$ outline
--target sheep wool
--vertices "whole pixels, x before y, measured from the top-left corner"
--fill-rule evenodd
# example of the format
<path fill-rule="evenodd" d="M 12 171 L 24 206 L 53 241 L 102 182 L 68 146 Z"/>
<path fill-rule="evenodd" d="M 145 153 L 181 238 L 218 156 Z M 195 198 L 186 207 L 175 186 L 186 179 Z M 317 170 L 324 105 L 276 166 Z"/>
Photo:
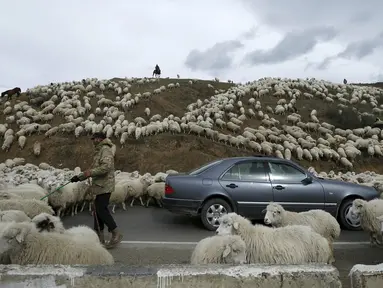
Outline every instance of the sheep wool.
<path fill-rule="evenodd" d="M 335 218 L 329 213 L 323 210 L 316 209 L 298 213 L 296 212 L 288 211 L 283 208 L 282 205 L 275 203 L 270 203 L 266 208 L 266 214 L 264 220 L 265 224 L 270 224 L 274 227 L 284 227 L 290 225 L 306 225 L 310 226 L 313 230 L 321 235 L 327 239 L 331 242 L 339 238 L 341 230 L 339 224 Z"/>
<path fill-rule="evenodd" d="M 279 264 L 288 264 L 290 265 L 312 263 L 325 263 L 330 264 L 335 261 L 330 243 L 322 236 L 314 231 L 308 226 L 294 225 L 278 228 L 272 228 L 261 225 L 254 225 L 247 219 L 235 213 L 229 213 L 221 217 L 220 225 L 217 230 L 217 235 L 239 235 L 246 244 L 246 260 L 248 264 L 256 263 Z"/>
<path fill-rule="evenodd" d="M 28 217 L 32 218 L 39 214 L 44 212 L 53 215 L 54 213 L 53 209 L 46 203 L 42 201 L 33 199 L 25 199 L 21 200 L 17 199 L 11 199 L 7 200 L 0 200 L 0 210 L 2 211 L 13 210 L 20 210 L 24 212 Z"/>
<path fill-rule="evenodd" d="M 7 252 L 10 256 L 11 263 L 19 265 L 52 265 L 56 264 L 67 265 L 110 265 L 114 264 L 113 256 L 104 248 L 99 244 L 92 241 L 87 241 L 83 239 L 79 240 L 75 237 L 64 233 L 39 233 L 33 223 L 21 222 L 23 223 L 13 223 L 6 228 L 0 236 L 9 243 L 9 248 Z"/>
<path fill-rule="evenodd" d="M 242 264 L 246 263 L 246 245 L 239 235 L 235 235 L 217 235 L 205 238 L 198 242 L 192 254 L 191 259 L 191 265 L 206 264 L 231 264 L 233 265 L 238 264 Z"/>

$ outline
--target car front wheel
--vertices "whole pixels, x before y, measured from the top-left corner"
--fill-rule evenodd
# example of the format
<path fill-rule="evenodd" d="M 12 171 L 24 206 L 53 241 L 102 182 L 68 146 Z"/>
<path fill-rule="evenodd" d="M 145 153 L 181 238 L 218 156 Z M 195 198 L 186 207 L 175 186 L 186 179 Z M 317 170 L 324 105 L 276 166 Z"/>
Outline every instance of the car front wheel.
<path fill-rule="evenodd" d="M 352 204 L 355 199 L 346 199 L 341 205 L 339 209 L 339 221 L 341 226 L 346 229 L 354 231 L 361 230 L 360 223 L 360 218 L 352 215 L 349 212 L 352 206 Z"/>
<path fill-rule="evenodd" d="M 215 198 L 208 200 L 203 206 L 201 210 L 201 220 L 203 224 L 207 229 L 211 231 L 215 231 L 219 226 L 219 218 L 224 215 L 228 213 L 232 212 L 232 210 L 229 204 L 225 200 L 218 198 Z"/>

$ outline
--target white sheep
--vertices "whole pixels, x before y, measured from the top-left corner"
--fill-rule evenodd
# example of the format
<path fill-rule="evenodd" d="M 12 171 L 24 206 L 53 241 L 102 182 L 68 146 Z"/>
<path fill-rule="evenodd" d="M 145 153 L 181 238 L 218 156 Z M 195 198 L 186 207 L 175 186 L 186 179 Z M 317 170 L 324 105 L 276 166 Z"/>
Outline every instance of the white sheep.
<path fill-rule="evenodd" d="M 366 201 L 361 199 L 355 199 L 352 206 L 349 210 L 348 214 L 349 213 L 351 217 L 360 217 L 360 222 L 361 228 L 365 231 L 369 233 L 370 237 L 370 243 L 374 245 L 381 245 L 383 244 L 381 232 L 381 227 L 380 222 L 377 217 L 383 216 L 383 199 L 374 199 L 370 201 Z"/>
<path fill-rule="evenodd" d="M 36 141 L 33 146 L 33 152 L 35 156 L 39 156 L 41 152 L 41 146 L 40 142 Z"/>
<path fill-rule="evenodd" d="M 46 213 L 42 213 L 30 219 L 32 223 L 33 222 L 39 232 L 48 232 L 65 233 L 72 236 L 82 238 L 99 243 L 100 243 L 99 238 L 95 231 L 87 226 L 83 225 L 74 226 L 68 229 L 65 229 L 63 224 L 60 218 L 56 216 L 50 215 Z"/>
<path fill-rule="evenodd" d="M 26 137 L 24 136 L 19 136 L 18 141 L 18 142 L 20 149 L 23 149 L 26 143 Z"/>
<path fill-rule="evenodd" d="M 19 196 L 24 199 L 34 199 L 39 200 L 43 198 L 43 197 L 47 195 L 47 191 L 43 188 L 36 184 L 27 183 L 14 187 L 9 187 L 7 190 L 8 193 Z M 49 199 L 45 198 L 41 201 L 48 203 L 48 200 Z"/>
<path fill-rule="evenodd" d="M 152 184 L 153 180 L 151 176 L 144 175 L 139 177 L 141 178 L 129 180 L 126 181 L 129 181 L 128 186 L 128 190 L 127 197 L 132 197 L 132 200 L 130 204 L 131 208 L 133 206 L 135 199 L 139 199 L 141 203 L 142 206 L 145 206 L 142 200 L 142 196 L 143 196 L 148 186 Z"/>
<path fill-rule="evenodd" d="M 31 220 L 25 213 L 25 212 L 18 210 L 8 210 L 4 211 L 0 211 L 0 222 L 26 222 Z"/>
<path fill-rule="evenodd" d="M 148 187 L 146 192 L 148 197 L 146 205 L 147 208 L 149 204 L 149 203 L 151 199 L 155 199 L 155 200 L 160 207 L 162 207 L 161 200 L 164 197 L 165 193 L 165 183 L 163 182 L 158 182 L 154 183 L 149 186 Z"/>
<path fill-rule="evenodd" d="M 7 243 L 1 252 L 7 252 L 10 256 L 11 264 L 24 265 L 34 264 L 35 265 L 52 265 L 56 264 L 67 265 L 110 265 L 114 264 L 113 256 L 101 245 L 82 237 L 74 237 L 65 233 L 59 233 L 53 232 L 49 233 L 45 232 L 41 233 L 37 231 L 35 224 L 30 222 L 23 222 L 19 223 L 13 223 L 3 230 L 1 236 Z"/>
<path fill-rule="evenodd" d="M 205 238 L 198 242 L 192 254 L 190 263 L 193 265 L 206 264 L 246 264 L 246 245 L 244 241 L 239 236 L 235 235 L 216 235 L 209 237 Z"/>
<path fill-rule="evenodd" d="M 247 219 L 235 213 L 229 213 L 221 217 L 220 221 L 220 225 L 216 231 L 218 235 L 238 235 L 243 239 L 246 244 L 246 262 L 249 264 L 256 263 L 279 264 L 304 264 L 313 262 L 320 263 L 326 263 L 330 264 L 335 261 L 333 256 L 332 249 L 328 241 L 319 234 L 314 231 L 309 226 L 295 225 L 277 228 L 272 228 L 261 225 L 254 225 Z"/>
<path fill-rule="evenodd" d="M 115 184 L 115 188 L 114 190 L 111 194 L 109 201 L 109 203 L 113 205 L 112 210 L 113 215 L 115 212 L 115 208 L 117 204 L 121 204 L 124 211 L 126 211 L 126 207 L 125 202 L 127 198 L 129 186 L 129 180 L 121 180 L 123 181 L 119 181 Z"/>
<path fill-rule="evenodd" d="M 266 214 L 264 218 L 265 224 L 270 225 L 274 227 L 283 227 L 289 225 L 306 225 L 310 226 L 313 230 L 329 240 L 331 242 L 339 238 L 341 230 L 339 224 L 335 218 L 329 213 L 323 210 L 315 209 L 298 213 L 297 212 L 289 211 L 285 210 L 280 204 L 274 203 L 269 203 L 266 208 Z"/>
<path fill-rule="evenodd" d="M 42 201 L 33 199 L 10 199 L 8 200 L 0 200 L 0 210 L 2 211 L 15 210 L 19 210 L 25 212 L 26 215 L 31 218 L 39 214 L 44 212 L 53 215 L 54 213 L 53 209 L 46 203 Z"/>

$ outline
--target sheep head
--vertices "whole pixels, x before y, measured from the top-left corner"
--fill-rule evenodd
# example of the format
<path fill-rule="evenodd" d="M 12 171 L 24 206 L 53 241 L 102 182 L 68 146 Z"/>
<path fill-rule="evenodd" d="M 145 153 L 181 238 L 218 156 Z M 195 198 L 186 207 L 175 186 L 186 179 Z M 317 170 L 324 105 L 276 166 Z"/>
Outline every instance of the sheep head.
<path fill-rule="evenodd" d="M 348 213 L 353 217 L 358 217 L 362 212 L 362 210 L 366 203 L 366 201 L 361 199 L 355 199 Z"/>
<path fill-rule="evenodd" d="M 35 224 L 36 228 L 39 232 L 44 232 L 42 231 L 49 232 L 56 232 L 61 233 L 65 231 L 65 229 L 59 217 L 57 217 L 46 213 L 42 213 L 36 216 L 30 221 Z"/>
<path fill-rule="evenodd" d="M 10 193 L 5 191 L 0 191 L 0 199 L 3 200 L 9 200 L 14 198 L 18 198 L 16 197 L 18 196 L 12 197 L 15 196 Z"/>
<path fill-rule="evenodd" d="M 264 218 L 264 223 L 268 225 L 273 225 L 279 223 L 281 219 L 282 215 L 284 211 L 283 207 L 279 204 L 275 203 L 271 203 L 267 205 L 266 209 L 265 209 L 262 211 L 267 213 L 266 214 Z"/>
<path fill-rule="evenodd" d="M 244 241 L 238 236 L 234 236 L 228 244 L 226 244 L 225 248 L 223 251 L 222 257 L 223 257 L 225 263 L 237 265 L 241 265 L 246 263 L 246 245 Z"/>
<path fill-rule="evenodd" d="M 8 244 L 8 249 L 16 243 L 19 244 L 25 241 L 25 239 L 28 235 L 29 233 L 34 231 L 35 227 L 29 222 L 24 222 L 16 223 L 14 222 L 3 230 L 2 238 L 6 240 Z"/>
<path fill-rule="evenodd" d="M 224 215 L 219 219 L 220 224 L 216 231 L 217 236 L 218 235 L 237 235 L 243 220 L 248 220 L 241 216 L 233 212 Z"/>

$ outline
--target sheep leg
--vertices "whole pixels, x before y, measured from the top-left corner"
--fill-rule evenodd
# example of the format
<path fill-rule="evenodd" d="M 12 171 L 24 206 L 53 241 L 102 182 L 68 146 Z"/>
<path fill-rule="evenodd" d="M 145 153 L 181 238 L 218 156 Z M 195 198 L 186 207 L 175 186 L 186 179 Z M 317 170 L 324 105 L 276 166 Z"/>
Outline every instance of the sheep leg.
<path fill-rule="evenodd" d="M 57 211 L 56 213 L 58 218 L 59 217 L 60 218 L 61 217 L 62 207 L 60 207 Z"/>
<path fill-rule="evenodd" d="M 162 208 L 163 207 L 161 201 L 162 200 L 157 199 L 155 199 L 159 207 Z"/>
<path fill-rule="evenodd" d="M 139 197 L 140 203 L 141 201 L 141 206 L 145 206 L 143 202 L 142 197 Z"/>
<path fill-rule="evenodd" d="M 75 205 L 72 205 L 71 210 L 71 215 L 72 217 L 76 214 L 74 213 L 75 211 Z"/>
<path fill-rule="evenodd" d="M 135 199 L 134 196 L 131 202 L 130 207 L 133 207 L 133 204 Z"/>
<path fill-rule="evenodd" d="M 125 202 L 120 203 L 122 204 L 122 207 L 124 211 L 127 211 Z"/>
<path fill-rule="evenodd" d="M 112 212 L 114 215 L 115 213 L 115 209 L 116 205 L 114 204 L 113 203 Z"/>
<path fill-rule="evenodd" d="M 86 201 L 84 201 L 80 210 L 80 212 L 83 212 L 84 209 L 86 204 Z"/>
<path fill-rule="evenodd" d="M 147 208 L 151 199 L 151 197 L 148 197 L 146 204 L 146 206 Z"/>

